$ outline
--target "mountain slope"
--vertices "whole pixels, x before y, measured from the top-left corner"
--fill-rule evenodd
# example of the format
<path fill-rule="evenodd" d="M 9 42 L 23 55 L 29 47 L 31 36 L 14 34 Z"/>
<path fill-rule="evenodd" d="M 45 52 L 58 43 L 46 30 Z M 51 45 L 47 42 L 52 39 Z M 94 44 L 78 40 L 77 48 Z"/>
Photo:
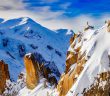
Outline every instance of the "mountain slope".
<path fill-rule="evenodd" d="M 110 21 L 104 25 L 104 26 L 99 29 L 94 29 L 94 27 L 89 25 L 85 28 L 83 32 L 80 32 L 74 35 L 72 39 L 71 37 L 70 44 L 71 44 L 69 48 L 67 53 L 66 64 L 66 68 L 64 74 L 62 74 L 61 78 L 58 83 L 57 88 L 53 89 L 52 88 L 51 86 L 46 86 L 48 87 L 44 88 L 44 85 L 40 86 L 38 84 L 35 89 L 30 91 L 26 87 L 19 92 L 19 96 L 20 95 L 26 94 L 26 96 L 30 96 L 30 94 L 33 96 L 43 96 L 45 95 L 41 93 L 43 92 L 49 96 L 110 96 Z M 43 81 L 40 85 L 44 83 Z"/>
<path fill-rule="evenodd" d="M 1 18 L 0 29 L 0 59 L 3 59 L 9 66 L 10 75 L 12 80 L 16 80 L 20 72 L 23 71 L 24 67 L 23 60 L 23 56 L 27 53 L 34 53 L 36 57 L 36 59 L 39 59 L 39 62 L 45 61 L 46 63 L 49 62 L 47 65 L 50 64 L 53 69 L 55 69 L 55 72 L 53 72 L 57 79 L 59 78 L 61 73 L 63 72 L 65 68 L 64 63 L 65 65 L 65 60 L 66 56 L 65 56 L 67 48 L 69 45 L 69 40 L 72 35 L 73 34 L 66 34 L 66 32 L 65 33 L 65 34 L 61 32 L 52 31 L 42 26 L 31 19 L 30 18 L 24 17 L 25 18 L 20 18 L 8 20 L 2 20 Z M 70 31 L 68 30 L 67 30 L 68 33 Z M 66 42 L 65 45 L 63 42 Z M 41 58 L 38 57 L 40 56 Z M 63 41 L 62 40 L 63 37 Z M 55 73 L 56 72 L 58 73 Z"/>
<path fill-rule="evenodd" d="M 110 57 L 109 59 L 110 53 L 110 35 L 109 26 L 109 22 L 106 24 L 101 28 L 97 30 L 91 29 L 86 30 L 82 35 L 80 43 L 79 41 L 74 48 L 78 49 L 78 46 L 82 46 L 81 47 L 79 52 L 82 57 L 80 58 L 85 58 L 86 60 L 86 62 L 78 66 L 82 66 L 83 70 L 81 72 L 78 76 L 76 81 L 73 85 L 69 92 L 68 92 L 67 96 L 90 96 L 94 95 L 105 96 L 109 96 L 110 88 L 109 83 L 110 85 L 110 73 L 109 75 L 110 69 Z M 72 49 L 74 50 L 73 47 Z M 70 47 L 69 49 L 71 49 Z"/>
<path fill-rule="evenodd" d="M 48 87 L 44 88 L 44 85 L 40 86 L 40 89 L 38 84 L 34 90 L 30 91 L 29 89 L 28 91 L 26 87 L 19 92 L 19 96 L 20 95 L 26 94 L 26 96 L 30 96 L 31 93 L 32 95 L 33 96 L 43 96 L 45 95 L 40 92 L 44 92 L 48 96 L 109 96 L 110 94 L 110 29 L 110 22 L 109 22 L 99 29 L 94 29 L 94 27 L 88 25 L 83 32 L 80 32 L 74 35 L 70 42 L 71 45 L 70 46 L 67 53 L 66 64 L 66 68 L 64 74 L 62 74 L 61 78 L 58 83 L 57 88 L 52 89 L 52 87 L 46 86 Z M 42 85 L 43 83 L 43 82 L 41 83 Z"/>

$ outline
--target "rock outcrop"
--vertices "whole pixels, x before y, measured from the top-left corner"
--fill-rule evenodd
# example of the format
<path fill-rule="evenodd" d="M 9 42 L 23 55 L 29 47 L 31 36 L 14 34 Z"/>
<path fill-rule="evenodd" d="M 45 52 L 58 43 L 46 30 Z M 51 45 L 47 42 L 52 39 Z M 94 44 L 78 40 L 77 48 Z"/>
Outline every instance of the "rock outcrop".
<path fill-rule="evenodd" d="M 74 48 L 79 41 L 80 43 L 81 37 L 81 32 L 80 34 L 76 34 L 72 37 L 75 39 L 71 39 L 70 42 L 71 45 L 67 53 L 66 65 L 66 69 L 64 74 L 62 75 L 57 87 L 57 88 L 59 92 L 59 96 L 65 96 L 70 89 L 77 79 L 78 75 L 79 75 L 83 68 L 83 64 L 87 61 L 83 58 L 84 57 L 80 55 L 80 51 L 79 53 L 81 47 L 80 46 L 78 47 L 73 51 L 72 49 L 74 49 Z"/>
<path fill-rule="evenodd" d="M 93 65 L 87 65 L 93 67 L 86 67 L 88 69 L 85 69 L 85 67 L 88 61 L 89 61 L 92 55 L 95 54 L 94 51 L 98 42 L 99 42 L 103 43 L 97 38 L 104 38 L 104 39 L 102 41 L 105 40 L 104 42 L 108 42 L 110 41 L 105 41 L 108 39 L 105 39 L 105 38 L 109 38 L 109 34 L 109 33 L 106 33 L 106 31 L 110 32 L 110 21 L 108 21 L 107 24 L 100 30 L 103 30 L 103 31 L 99 32 L 99 34 L 102 32 L 103 35 L 107 37 L 102 37 L 95 38 L 96 37 L 98 33 L 98 32 L 99 30 L 94 30 L 94 27 L 87 24 L 87 27 L 85 28 L 83 33 L 79 32 L 81 33 L 75 34 L 70 40 L 70 44 L 71 44 L 68 50 L 67 55 L 66 64 L 66 68 L 65 72 L 61 77 L 60 81 L 58 82 L 57 89 L 59 93 L 59 96 L 79 96 L 81 95 L 79 94 L 84 94 L 80 96 L 109 96 L 110 96 L 110 72 L 106 70 L 109 70 L 110 65 L 108 67 L 108 64 L 110 64 L 109 54 L 110 53 L 107 51 L 105 51 L 110 49 L 106 49 L 102 55 L 101 52 L 104 50 L 100 50 L 99 53 L 96 54 L 97 58 L 97 59 L 101 58 L 100 61 L 99 66 L 98 64 L 95 70 L 96 63 L 95 64 L 89 63 Z M 86 80 L 86 78 L 88 83 L 89 81 L 88 88 L 87 85 L 83 89 L 83 93 L 81 90 L 81 93 L 78 93 L 82 87 L 80 89 L 80 86 L 85 86 L 83 85 L 84 81 L 86 83 L 84 80 Z M 79 79 L 80 74 L 82 76 L 83 79 L 83 81 Z M 90 81 L 92 82 L 92 80 L 94 80 L 95 80 L 92 84 L 91 86 Z M 92 73 L 86 73 L 87 70 L 88 70 Z M 91 59 L 91 62 L 95 62 L 94 58 L 93 61 Z M 98 49 L 100 49 L 100 46 L 98 46 Z M 105 45 L 108 46 L 110 45 L 108 44 L 110 43 L 106 43 L 109 45 Z M 97 55 L 100 54 L 100 57 L 99 57 Z M 96 70 L 98 70 L 99 67 L 99 72 L 97 71 Z M 77 87 L 77 89 L 75 89 L 76 85 Z M 85 75 L 86 74 L 88 75 L 86 77 Z M 102 36 L 101 35 L 98 35 L 98 36 Z M 102 73 L 100 73 L 101 70 Z M 85 74 L 84 74 L 83 72 L 85 72 Z M 108 48 L 110 47 L 106 47 Z M 86 70 L 84 71 L 82 70 Z M 83 76 L 85 76 L 84 78 Z M 73 89 L 71 89 L 72 87 Z M 95 69 L 92 69 L 93 68 Z M 79 80 L 81 81 L 78 81 Z M 73 87 L 74 85 L 74 88 Z"/>
<path fill-rule="evenodd" d="M 70 46 L 67 53 L 66 65 L 66 69 L 64 74 L 62 75 L 57 87 L 58 93 L 59 91 L 59 96 L 110 96 L 110 41 L 109 40 L 110 36 L 110 21 L 108 21 L 105 25 L 105 26 L 100 29 L 96 30 L 95 30 L 93 26 L 89 26 L 87 22 L 87 26 L 82 33 L 78 33 L 75 38 L 76 39 L 71 39 Z M 103 45 L 104 44 L 106 45 Z"/>
<path fill-rule="evenodd" d="M 6 85 L 6 80 L 10 79 L 8 67 L 8 64 L 4 64 L 6 63 L 2 60 L 0 62 L 0 94 L 2 94 L 5 89 Z"/>
<path fill-rule="evenodd" d="M 90 26 L 88 22 L 87 21 L 87 25 L 84 30 L 85 31 L 87 31 L 89 29 L 94 29 L 94 26 Z"/>
<path fill-rule="evenodd" d="M 71 45 L 77 36 L 78 35 L 74 33 L 74 34 L 70 39 L 70 45 Z"/>
<path fill-rule="evenodd" d="M 108 21 L 107 22 L 107 31 L 110 32 L 110 20 Z"/>
<path fill-rule="evenodd" d="M 83 90 L 83 92 L 84 96 L 110 96 L 110 71 L 108 72 L 104 72 L 98 75 L 95 81 L 95 83 L 91 85 L 91 88 Z"/>
<path fill-rule="evenodd" d="M 38 67 L 38 65 L 35 61 L 34 56 L 31 54 L 26 54 L 24 58 L 24 61 L 26 69 L 26 83 L 28 88 L 30 89 L 34 89 L 38 83 L 39 81 Z"/>
<path fill-rule="evenodd" d="M 26 69 L 26 84 L 29 89 L 34 89 L 37 85 L 39 82 L 39 81 L 41 78 L 42 77 L 46 78 L 47 82 L 49 82 L 51 84 L 55 84 L 56 86 L 57 82 L 57 81 L 55 77 L 51 75 L 52 73 L 51 69 L 52 71 L 52 69 L 47 68 L 49 67 L 45 67 L 44 63 L 43 65 L 43 60 L 42 62 L 40 61 L 38 62 L 34 55 L 35 54 L 30 53 L 28 54 L 26 54 L 24 58 L 24 61 Z M 39 59 L 41 59 L 40 57 Z"/>

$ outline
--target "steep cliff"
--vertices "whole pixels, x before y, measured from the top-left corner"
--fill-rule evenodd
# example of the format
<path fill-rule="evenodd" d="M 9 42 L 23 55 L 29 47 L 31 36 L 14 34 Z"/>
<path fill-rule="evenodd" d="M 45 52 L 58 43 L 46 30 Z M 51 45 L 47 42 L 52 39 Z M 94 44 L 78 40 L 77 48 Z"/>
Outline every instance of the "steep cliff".
<path fill-rule="evenodd" d="M 37 60 L 34 55 L 35 54 L 30 53 L 28 54 L 26 54 L 24 58 L 24 61 L 26 69 L 26 82 L 27 88 L 32 89 L 34 89 L 38 84 L 40 80 L 40 79 L 45 78 L 47 81 L 48 82 L 51 84 L 57 84 L 57 80 L 53 74 L 55 74 L 53 71 L 52 67 L 50 66 L 47 67 L 45 63 L 43 62 L 39 63 L 41 62 L 37 61 Z"/>
<path fill-rule="evenodd" d="M 68 48 L 66 63 L 66 69 L 64 74 L 62 75 L 57 87 L 57 88 L 59 92 L 59 96 L 65 96 L 70 89 L 77 79 L 78 75 L 79 75 L 83 68 L 82 66 L 86 61 L 87 60 L 83 59 L 83 56 L 81 56 L 79 51 L 81 46 L 78 46 L 76 49 L 75 46 L 76 46 L 78 42 L 80 42 L 82 34 L 80 32 L 79 34 L 75 34 L 73 37 L 73 39 L 70 39 L 70 43 L 71 45 L 69 49 Z"/>
<path fill-rule="evenodd" d="M 110 21 L 109 21 L 101 28 L 96 30 L 93 26 L 87 25 L 83 32 L 79 32 L 79 33 L 75 35 L 75 39 L 71 39 L 70 46 L 67 53 L 66 65 L 66 69 L 64 74 L 62 75 L 57 87 L 58 93 L 59 91 L 59 96 L 98 96 L 109 96 L 110 94 L 110 85 L 109 87 L 110 81 L 110 63 L 109 65 L 110 59 L 109 55 L 110 45 L 110 35 L 109 31 L 110 27 Z"/>
<path fill-rule="evenodd" d="M 34 89 L 39 81 L 39 77 L 38 70 L 39 72 L 38 67 L 38 65 L 35 61 L 34 56 L 32 54 L 28 54 L 24 57 L 24 61 L 26 69 L 26 83 L 28 88 L 30 89 Z"/>

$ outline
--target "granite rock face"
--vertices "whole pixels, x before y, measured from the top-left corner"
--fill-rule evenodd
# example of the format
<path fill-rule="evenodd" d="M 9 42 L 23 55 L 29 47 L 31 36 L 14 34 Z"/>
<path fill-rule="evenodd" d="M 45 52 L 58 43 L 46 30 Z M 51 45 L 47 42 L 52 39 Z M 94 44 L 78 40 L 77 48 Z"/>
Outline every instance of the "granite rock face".
<path fill-rule="evenodd" d="M 69 49 L 67 53 L 66 64 L 66 69 L 64 74 L 62 75 L 60 80 L 57 86 L 57 88 L 59 92 L 59 96 L 65 96 L 70 89 L 77 79 L 78 75 L 79 75 L 83 68 L 82 64 L 83 65 L 86 61 L 83 57 L 83 56 L 80 55 L 80 51 L 79 53 L 81 47 L 79 45 L 79 47 L 74 50 L 75 51 L 70 51 Z M 76 41 L 80 42 L 81 38 L 81 34 L 76 34 L 73 36 L 74 37 L 70 39 L 71 49 L 72 50 L 72 47 L 73 49 L 75 45 L 76 47 L 77 42 Z"/>
<path fill-rule="evenodd" d="M 34 57 L 35 54 L 29 53 L 30 54 L 26 54 L 24 58 L 25 67 L 26 69 L 26 84 L 29 89 L 34 89 L 37 85 L 42 77 L 46 79 L 48 83 L 49 82 L 51 84 L 55 84 L 56 86 L 57 82 L 57 80 L 53 75 L 52 77 L 53 72 L 52 74 L 52 67 L 51 69 L 48 67 L 44 65 L 46 64 L 44 64 L 42 59 L 40 63 L 37 57 L 37 60 L 35 55 Z M 41 59 L 40 57 L 39 59 Z"/>
<path fill-rule="evenodd" d="M 25 54 L 24 60 L 26 71 L 26 83 L 28 88 L 30 89 L 34 89 L 38 83 L 39 79 L 38 68 L 37 63 L 36 63 L 33 55 L 31 54 L 27 54 L 26 56 Z"/>

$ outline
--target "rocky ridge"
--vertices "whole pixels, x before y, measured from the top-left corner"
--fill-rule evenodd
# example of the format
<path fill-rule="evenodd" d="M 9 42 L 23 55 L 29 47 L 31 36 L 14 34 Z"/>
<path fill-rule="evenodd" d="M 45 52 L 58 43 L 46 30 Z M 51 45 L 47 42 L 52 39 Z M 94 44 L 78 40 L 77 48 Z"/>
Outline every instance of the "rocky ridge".
<path fill-rule="evenodd" d="M 110 44 L 109 40 L 110 36 L 109 31 L 110 21 L 108 21 L 103 27 L 97 30 L 92 26 L 90 26 L 87 22 L 87 27 L 85 28 L 83 32 L 80 32 L 74 35 L 70 40 L 70 46 L 67 53 L 66 64 L 66 69 L 64 73 L 62 74 L 61 78 L 58 83 L 57 88 L 58 92 L 58 96 L 96 96 L 94 95 L 103 96 L 109 96 L 110 92 L 110 86 L 109 88 L 110 80 L 110 76 L 109 71 L 110 73 L 109 56 L 109 52 Z M 102 48 L 101 46 L 102 46 L 102 42 L 104 42 L 105 46 L 104 44 Z"/>

